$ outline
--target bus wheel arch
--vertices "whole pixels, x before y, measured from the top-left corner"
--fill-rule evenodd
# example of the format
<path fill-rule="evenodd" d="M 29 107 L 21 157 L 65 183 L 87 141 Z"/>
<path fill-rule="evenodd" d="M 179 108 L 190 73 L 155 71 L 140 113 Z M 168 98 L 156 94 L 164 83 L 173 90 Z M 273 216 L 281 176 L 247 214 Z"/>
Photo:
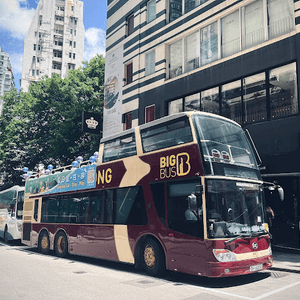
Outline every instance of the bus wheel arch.
<path fill-rule="evenodd" d="M 162 274 L 166 268 L 166 258 L 164 249 L 162 245 L 158 239 L 152 235 L 148 235 L 139 240 L 135 253 L 136 263 L 136 267 L 144 269 L 147 273 L 153 276 L 158 276 Z"/>
<path fill-rule="evenodd" d="M 68 246 L 69 244 L 67 235 L 64 230 L 60 229 L 56 234 L 54 240 L 54 249 L 57 256 L 62 258 L 67 256 L 69 253 Z"/>
<path fill-rule="evenodd" d="M 38 251 L 43 254 L 48 254 L 50 250 L 50 240 L 48 231 L 46 229 L 42 229 L 39 234 L 38 243 Z"/>

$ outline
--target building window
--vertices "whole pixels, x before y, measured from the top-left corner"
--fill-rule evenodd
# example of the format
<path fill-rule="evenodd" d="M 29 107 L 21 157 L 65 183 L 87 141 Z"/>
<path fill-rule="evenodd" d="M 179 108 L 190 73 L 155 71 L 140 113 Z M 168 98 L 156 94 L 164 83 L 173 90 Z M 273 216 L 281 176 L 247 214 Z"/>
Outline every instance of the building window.
<path fill-rule="evenodd" d="M 77 25 L 77 18 L 74 18 L 74 24 Z"/>
<path fill-rule="evenodd" d="M 33 50 L 36 51 L 36 44 L 33 45 Z"/>
<path fill-rule="evenodd" d="M 130 15 L 127 19 L 127 36 L 131 35 L 134 31 L 134 14 Z"/>
<path fill-rule="evenodd" d="M 74 40 L 73 47 L 74 48 L 76 48 L 76 42 Z"/>
<path fill-rule="evenodd" d="M 205 2 L 209 0 L 186 0 L 184 1 L 185 5 L 185 13 L 187 13 L 192 10 L 196 7 Z"/>
<path fill-rule="evenodd" d="M 170 60 L 170 78 L 173 78 L 182 74 L 183 70 L 183 63 L 182 61 L 183 57 L 182 44 L 182 40 L 180 40 L 174 43 L 169 46 Z"/>
<path fill-rule="evenodd" d="M 152 105 L 145 108 L 145 122 L 147 123 L 155 120 L 155 105 Z"/>
<path fill-rule="evenodd" d="M 38 45 L 38 51 L 42 50 L 41 49 L 41 45 Z"/>
<path fill-rule="evenodd" d="M 37 58 L 37 63 L 41 62 L 40 61 L 40 58 L 38 56 Z"/>
<path fill-rule="evenodd" d="M 200 110 L 206 112 L 217 114 L 220 114 L 219 101 L 219 87 L 215 87 L 201 92 L 201 106 Z"/>
<path fill-rule="evenodd" d="M 70 29 L 70 34 L 73 34 L 73 29 Z"/>
<path fill-rule="evenodd" d="M 210 25 L 205 27 L 200 31 L 201 41 L 201 65 L 205 65 L 217 60 L 219 57 L 218 36 L 218 24 L 219 23 L 215 22 Z"/>
<path fill-rule="evenodd" d="M 198 93 L 185 97 L 184 106 L 184 111 L 199 111 L 200 109 L 200 93 Z"/>
<path fill-rule="evenodd" d="M 42 25 L 42 21 L 43 17 L 41 14 L 39 17 L 39 25 L 41 26 Z"/>
<path fill-rule="evenodd" d="M 169 102 L 168 105 L 168 114 L 170 115 L 184 111 L 183 110 L 183 99 L 181 98 L 179 99 L 177 99 Z"/>
<path fill-rule="evenodd" d="M 224 85 L 221 87 L 222 115 L 237 122 L 237 123 L 242 124 L 242 106 L 241 101 L 242 97 L 241 92 L 241 80 L 239 80 Z"/>
<path fill-rule="evenodd" d="M 151 0 L 147 2 L 147 21 L 148 23 L 155 19 L 156 17 L 156 0 Z"/>
<path fill-rule="evenodd" d="M 264 21 L 263 2 L 264 1 L 260 0 L 254 2 L 249 5 L 245 6 L 242 10 L 242 48 L 245 49 L 258 44 L 264 41 L 265 39 Z"/>
<path fill-rule="evenodd" d="M 271 70 L 269 74 L 269 84 L 270 106 L 270 115 L 272 119 L 286 116 L 298 113 L 298 108 L 297 85 L 297 81 L 296 62 L 288 65 Z"/>
<path fill-rule="evenodd" d="M 152 51 L 146 54 L 146 58 L 145 75 L 147 76 L 151 74 L 155 73 L 155 51 L 156 50 Z"/>
<path fill-rule="evenodd" d="M 62 67 L 61 63 L 53 62 L 52 67 L 52 69 L 61 70 L 61 65 Z"/>
<path fill-rule="evenodd" d="M 247 77 L 243 79 L 243 91 L 244 123 L 250 123 L 262 121 L 267 119 L 267 112 L 266 89 L 266 76 L 265 72 L 263 73 L 255 74 L 255 75 Z"/>
<path fill-rule="evenodd" d="M 75 64 L 68 63 L 70 64 L 68 64 L 68 68 L 69 70 L 73 69 L 74 71 L 75 67 Z"/>
<path fill-rule="evenodd" d="M 268 0 L 268 7 L 267 11 L 268 15 L 268 29 L 269 39 L 271 39 L 289 32 L 294 30 L 295 26 L 294 11 L 294 1 L 271 0 Z"/>
<path fill-rule="evenodd" d="M 36 75 L 39 76 L 39 70 L 36 70 Z"/>
<path fill-rule="evenodd" d="M 74 22 L 74 18 L 72 17 L 70 17 L 70 23 L 73 23 Z"/>
<path fill-rule="evenodd" d="M 72 46 L 73 42 L 71 41 L 69 41 L 70 48 Z"/>
<path fill-rule="evenodd" d="M 132 128 L 132 112 L 128 112 L 130 113 L 126 113 L 125 116 L 125 130 Z"/>
<path fill-rule="evenodd" d="M 75 53 L 73 53 L 73 59 L 75 59 Z"/>
<path fill-rule="evenodd" d="M 126 83 L 128 84 L 132 83 L 133 79 L 133 63 L 128 63 L 130 64 L 126 65 Z"/>
<path fill-rule="evenodd" d="M 32 72 L 32 76 L 35 76 L 35 70 L 33 68 Z"/>
<path fill-rule="evenodd" d="M 35 55 L 34 57 L 33 55 L 32 61 L 33 65 L 35 63 L 36 59 Z"/>
<path fill-rule="evenodd" d="M 35 32 L 35 37 L 37 37 L 37 32 L 35 30 L 34 34 Z"/>
<path fill-rule="evenodd" d="M 71 6 L 71 11 L 74 11 L 74 6 Z"/>
<path fill-rule="evenodd" d="M 74 36 L 76 36 L 76 30 L 74 30 Z"/>
<path fill-rule="evenodd" d="M 185 72 L 188 72 L 195 69 L 199 67 L 199 59 L 200 47 L 199 36 L 199 32 L 195 32 L 185 38 Z"/>
<path fill-rule="evenodd" d="M 72 53 L 69 53 L 69 58 L 72 58 Z"/>
<path fill-rule="evenodd" d="M 239 15 L 239 11 L 237 11 L 225 17 L 221 20 L 221 24 L 222 44 L 222 57 L 225 57 L 240 51 L 240 34 Z"/>
<path fill-rule="evenodd" d="M 175 20 L 181 16 L 182 16 L 182 7 L 183 9 L 182 2 L 184 0 L 169 0 L 169 21 L 171 22 Z"/>

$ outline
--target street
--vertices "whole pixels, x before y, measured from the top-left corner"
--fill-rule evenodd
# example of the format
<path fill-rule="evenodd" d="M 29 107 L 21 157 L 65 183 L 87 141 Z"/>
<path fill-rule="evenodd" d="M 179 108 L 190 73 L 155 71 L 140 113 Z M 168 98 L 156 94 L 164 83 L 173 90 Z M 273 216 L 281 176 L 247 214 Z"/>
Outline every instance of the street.
<path fill-rule="evenodd" d="M 254 300 L 263 299 L 300 299 L 300 268 L 291 270 L 276 269 L 245 276 L 216 279 L 210 279 L 172 272 L 168 272 L 161 278 L 150 277 L 143 272 L 137 271 L 130 265 L 77 256 L 71 256 L 66 259 L 58 258 L 52 253 L 48 256 L 39 254 L 36 250 L 20 244 L 6 244 L 1 240 L 0 247 L 1 278 L 0 283 L 0 300 L 31 299 L 55 300 L 64 299 L 103 299 L 107 300 L 114 299 L 131 300 L 150 299 L 157 300 L 161 299 L 210 300 L 233 299 L 250 299 Z M 281 268 L 283 268 L 283 255 L 279 256 L 281 261 Z"/>

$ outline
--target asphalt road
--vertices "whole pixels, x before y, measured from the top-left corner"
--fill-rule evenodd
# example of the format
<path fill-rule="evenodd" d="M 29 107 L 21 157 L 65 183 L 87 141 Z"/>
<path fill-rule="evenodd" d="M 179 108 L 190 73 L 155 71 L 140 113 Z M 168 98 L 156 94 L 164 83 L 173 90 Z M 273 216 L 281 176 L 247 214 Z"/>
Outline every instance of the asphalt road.
<path fill-rule="evenodd" d="M 46 256 L 38 253 L 34 249 L 18 244 L 6 244 L 0 241 L 0 300 L 14 300 L 18 299 L 33 300 L 58 300 L 62 299 L 67 300 L 97 299 L 112 300 L 118 299 L 127 300 L 147 300 L 174 299 L 197 300 L 250 299 L 255 300 L 263 299 L 282 300 L 300 299 L 300 273 L 271 270 L 244 276 L 218 279 L 212 279 L 171 272 L 167 272 L 162 278 L 149 277 L 146 273 L 137 271 L 130 265 L 77 256 L 71 256 L 66 259 L 58 258 L 52 254 Z"/>

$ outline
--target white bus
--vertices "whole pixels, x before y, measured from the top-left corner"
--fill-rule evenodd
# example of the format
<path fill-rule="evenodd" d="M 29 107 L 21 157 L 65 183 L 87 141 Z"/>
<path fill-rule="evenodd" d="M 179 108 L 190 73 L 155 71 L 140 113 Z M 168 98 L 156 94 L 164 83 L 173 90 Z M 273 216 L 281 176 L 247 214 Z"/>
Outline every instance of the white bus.
<path fill-rule="evenodd" d="M 0 237 L 4 239 L 6 243 L 11 240 L 17 240 L 22 238 L 22 218 L 23 214 L 24 194 L 24 188 L 17 185 L 10 188 L 0 192 Z"/>

